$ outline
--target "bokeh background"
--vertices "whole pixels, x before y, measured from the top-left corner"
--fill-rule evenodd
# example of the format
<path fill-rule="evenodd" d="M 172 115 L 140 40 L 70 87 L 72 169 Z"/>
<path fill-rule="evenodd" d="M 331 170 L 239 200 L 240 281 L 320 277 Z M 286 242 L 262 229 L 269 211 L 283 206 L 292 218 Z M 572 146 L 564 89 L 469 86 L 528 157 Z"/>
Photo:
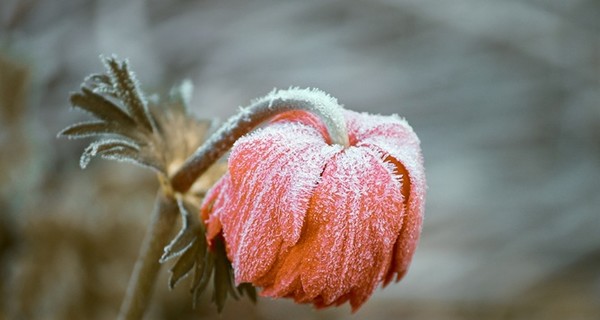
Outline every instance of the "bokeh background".
<path fill-rule="evenodd" d="M 256 307 L 245 301 L 228 301 L 222 319 L 600 319 L 600 2 L 593 0 L 466 0 L 444 1 L 390 0 L 285 1 L 35 0 L 1 0 L 0 9 L 0 319 L 111 319 L 118 310 L 150 213 L 157 184 L 153 173 L 124 164 L 96 160 L 83 172 L 77 162 L 86 142 L 55 139 L 57 131 L 87 116 L 69 111 L 68 96 L 89 73 L 103 71 L 97 56 L 112 53 L 129 58 L 146 92 L 161 92 L 189 77 L 195 85 L 193 108 L 198 117 L 226 119 L 242 105 L 276 87 L 318 87 L 332 94 L 350 109 L 386 114 L 397 113 L 407 118 L 421 138 L 426 164 L 429 188 L 422 240 L 409 273 L 401 283 L 378 289 L 370 301 L 352 317 L 348 306 L 320 311 L 288 301 L 260 299 Z M 169 293 L 163 269 L 147 319 L 193 319 L 217 317 L 208 295 L 195 311 L 185 283 Z"/>

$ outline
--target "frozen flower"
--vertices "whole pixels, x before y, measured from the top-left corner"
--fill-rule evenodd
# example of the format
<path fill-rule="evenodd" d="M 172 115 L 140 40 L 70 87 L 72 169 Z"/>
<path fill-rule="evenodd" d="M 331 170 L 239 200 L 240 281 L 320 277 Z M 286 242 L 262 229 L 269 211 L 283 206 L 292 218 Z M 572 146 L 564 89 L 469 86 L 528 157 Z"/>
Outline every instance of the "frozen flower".
<path fill-rule="evenodd" d="M 289 297 L 300 303 L 312 303 L 318 308 L 350 302 L 354 312 L 365 302 L 379 284 L 401 279 L 407 270 L 419 238 L 425 201 L 425 177 L 419 141 L 412 129 L 404 120 L 396 116 L 382 116 L 344 111 L 350 147 L 332 144 L 325 127 L 317 117 L 303 111 L 291 111 L 279 115 L 265 127 L 243 137 L 234 144 L 228 162 L 228 173 L 208 192 L 200 212 L 207 225 L 207 236 L 209 241 L 222 234 L 225 240 L 227 255 L 233 266 L 236 283 L 250 283 L 263 289 L 260 295 L 272 297 Z"/>

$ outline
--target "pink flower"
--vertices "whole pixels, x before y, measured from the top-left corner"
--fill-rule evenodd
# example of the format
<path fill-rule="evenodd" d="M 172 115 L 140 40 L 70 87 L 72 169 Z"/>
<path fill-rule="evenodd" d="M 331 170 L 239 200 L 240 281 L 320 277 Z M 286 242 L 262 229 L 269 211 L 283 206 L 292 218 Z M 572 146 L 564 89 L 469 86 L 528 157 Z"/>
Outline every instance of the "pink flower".
<path fill-rule="evenodd" d="M 236 283 L 248 282 L 263 289 L 260 295 L 272 297 L 289 297 L 300 303 L 312 303 L 318 308 L 350 302 L 354 312 L 364 303 L 380 283 L 386 285 L 393 279 L 400 280 L 407 270 L 419 238 L 425 202 L 425 177 L 419 139 L 404 120 L 396 116 L 382 116 L 344 111 L 350 144 L 347 148 L 331 143 L 325 127 L 318 118 L 304 111 L 290 111 L 277 116 L 268 126 L 243 137 L 235 143 L 228 161 L 228 172 L 209 192 L 202 206 L 201 215 L 207 224 L 209 241 L 222 233 L 225 240 L 227 253 L 234 270 Z"/>

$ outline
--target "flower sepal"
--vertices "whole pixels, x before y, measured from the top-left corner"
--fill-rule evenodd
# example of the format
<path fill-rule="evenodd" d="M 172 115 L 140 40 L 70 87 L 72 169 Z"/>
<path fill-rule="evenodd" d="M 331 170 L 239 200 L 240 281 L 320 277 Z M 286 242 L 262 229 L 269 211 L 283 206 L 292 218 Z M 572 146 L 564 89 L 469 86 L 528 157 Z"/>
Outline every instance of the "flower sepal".
<path fill-rule="evenodd" d="M 196 305 L 201 296 L 212 280 L 213 286 L 212 302 L 216 304 L 219 314 L 223 310 L 226 300 L 230 296 L 237 300 L 243 296 L 247 296 L 252 302 L 256 302 L 256 288 L 248 283 L 242 283 L 236 287 L 234 279 L 232 266 L 227 257 L 223 237 L 214 238 L 209 245 L 206 239 L 204 224 L 198 219 L 198 214 L 192 214 L 200 210 L 189 200 L 178 195 L 177 201 L 182 219 L 182 227 L 171 243 L 164 248 L 164 253 L 160 260 L 161 264 L 175 259 L 175 261 L 170 270 L 169 286 L 172 290 L 178 282 L 188 275 L 192 275 L 191 286 L 191 292 L 193 296 L 193 304 Z"/>

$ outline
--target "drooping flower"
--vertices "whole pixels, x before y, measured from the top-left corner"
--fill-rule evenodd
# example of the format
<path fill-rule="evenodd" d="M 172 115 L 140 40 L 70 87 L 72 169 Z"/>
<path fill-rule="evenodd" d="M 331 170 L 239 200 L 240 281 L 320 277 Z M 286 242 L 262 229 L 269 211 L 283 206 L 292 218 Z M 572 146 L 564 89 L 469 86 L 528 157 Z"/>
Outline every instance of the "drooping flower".
<path fill-rule="evenodd" d="M 419 139 L 405 120 L 395 116 L 380 116 L 344 110 L 350 146 L 346 147 L 331 143 L 326 128 L 317 117 L 304 111 L 291 111 L 278 115 L 265 127 L 243 137 L 235 143 L 228 160 L 228 173 L 208 192 L 201 209 L 202 218 L 207 224 L 207 236 L 209 241 L 222 234 L 225 240 L 227 255 L 232 263 L 237 284 L 248 282 L 263 289 L 260 295 L 272 297 L 289 297 L 300 303 L 312 303 L 318 308 L 350 302 L 354 312 L 365 302 L 379 284 L 401 279 L 407 271 L 420 235 L 425 199 L 425 177 Z"/>

